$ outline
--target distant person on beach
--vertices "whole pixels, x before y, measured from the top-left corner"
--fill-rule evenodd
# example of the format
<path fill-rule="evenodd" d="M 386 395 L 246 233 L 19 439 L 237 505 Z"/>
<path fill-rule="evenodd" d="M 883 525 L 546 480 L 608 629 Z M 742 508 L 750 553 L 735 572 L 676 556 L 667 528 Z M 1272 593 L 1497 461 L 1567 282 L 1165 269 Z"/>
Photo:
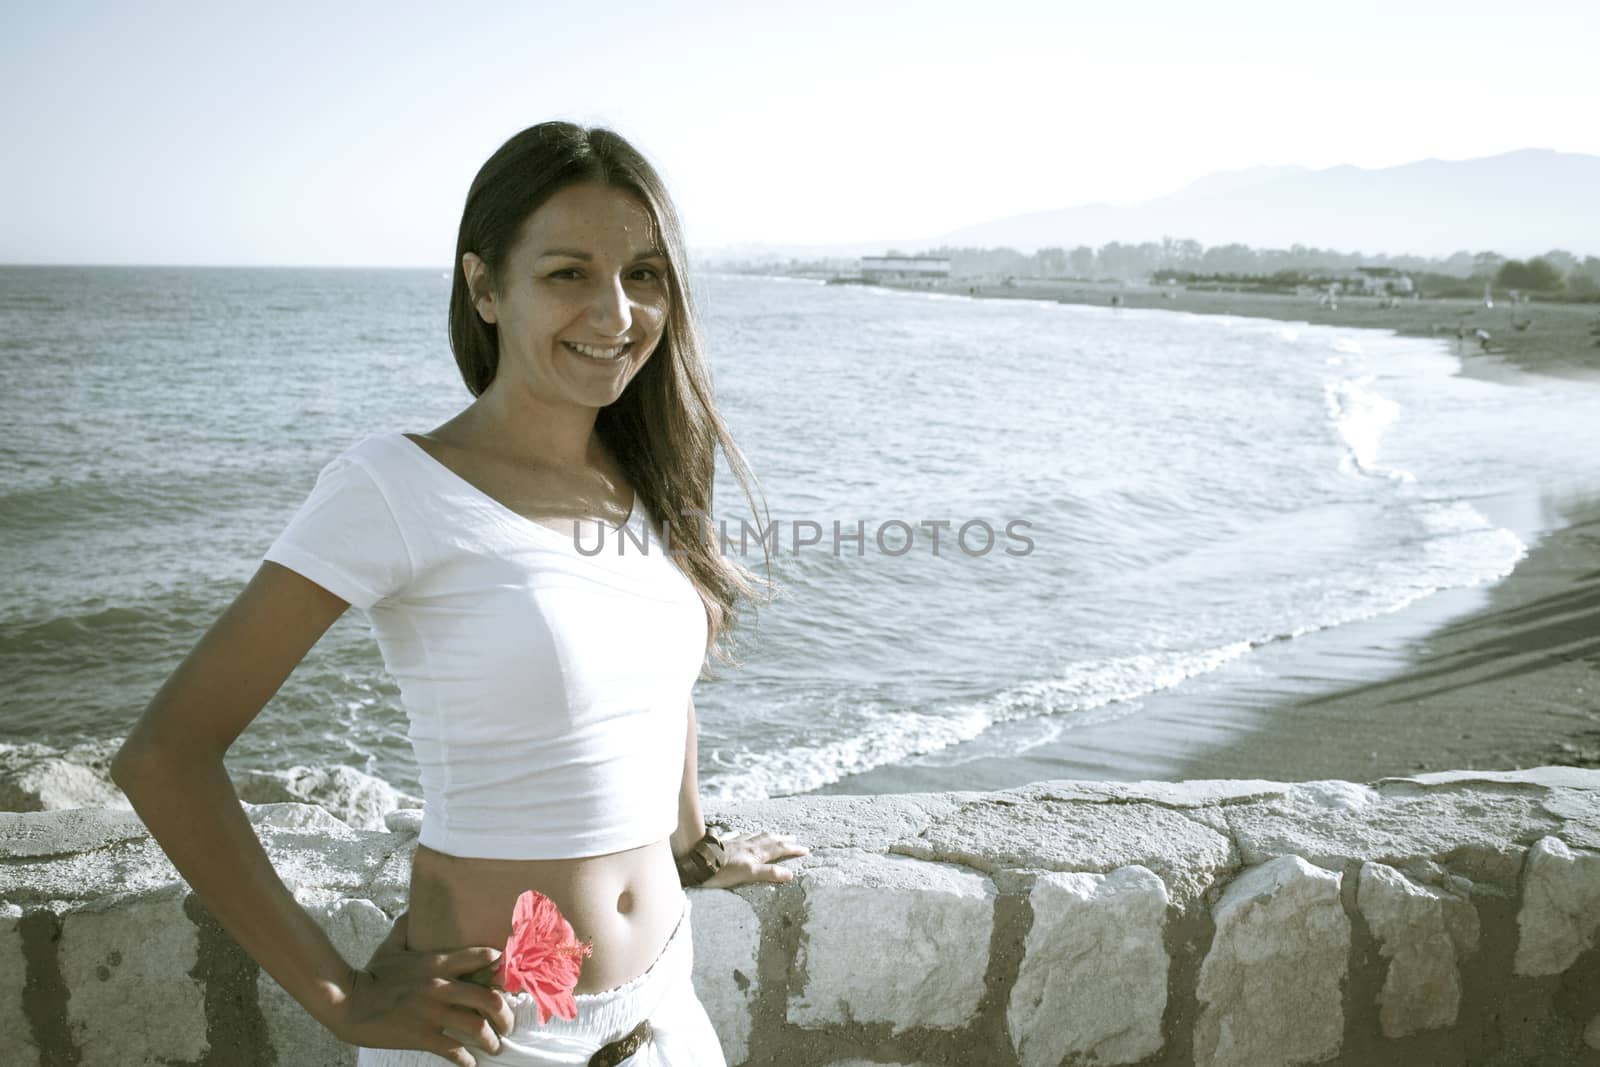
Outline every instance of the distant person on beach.
<path fill-rule="evenodd" d="M 752 475 L 717 412 L 699 339 L 678 215 L 655 169 L 613 131 L 551 121 L 520 131 L 489 157 L 470 186 L 460 224 L 448 314 L 450 343 L 472 403 L 429 433 L 375 432 L 333 456 L 246 586 L 155 695 L 112 763 L 112 776 L 184 878 L 226 931 L 323 1026 L 358 1051 L 360 1067 L 399 1067 L 437 1058 L 456 1064 L 647 1063 L 664 1067 L 725 1067 L 716 1033 L 692 985 L 689 886 L 720 887 L 793 878 L 777 861 L 807 852 L 791 838 L 766 833 L 717 835 L 702 820 L 692 687 L 733 623 L 735 607 L 758 592 L 758 581 L 704 538 L 669 531 L 669 517 L 709 514 L 717 447 L 751 500 Z M 366 613 L 406 709 L 425 800 L 407 907 L 364 968 L 348 962 L 276 875 L 224 771 L 224 754 L 324 633 L 353 604 Z M 588 950 L 571 990 L 577 1018 L 552 1017 L 540 998 L 463 979 L 492 965 L 512 931 L 513 908 L 529 890 L 548 898 Z M 579 527 L 591 523 L 615 537 L 654 537 L 644 550 L 600 556 L 577 552 Z"/>

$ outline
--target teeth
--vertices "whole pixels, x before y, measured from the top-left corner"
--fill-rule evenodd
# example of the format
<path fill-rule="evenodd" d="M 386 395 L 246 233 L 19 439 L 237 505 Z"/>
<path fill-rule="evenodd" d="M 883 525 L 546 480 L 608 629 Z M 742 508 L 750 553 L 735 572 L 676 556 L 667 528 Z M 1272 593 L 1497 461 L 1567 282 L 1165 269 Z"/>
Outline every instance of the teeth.
<path fill-rule="evenodd" d="M 569 347 L 583 355 L 590 358 L 608 360 L 618 358 L 626 349 L 629 345 L 625 344 L 608 348 L 602 348 L 571 342 L 564 342 Z"/>

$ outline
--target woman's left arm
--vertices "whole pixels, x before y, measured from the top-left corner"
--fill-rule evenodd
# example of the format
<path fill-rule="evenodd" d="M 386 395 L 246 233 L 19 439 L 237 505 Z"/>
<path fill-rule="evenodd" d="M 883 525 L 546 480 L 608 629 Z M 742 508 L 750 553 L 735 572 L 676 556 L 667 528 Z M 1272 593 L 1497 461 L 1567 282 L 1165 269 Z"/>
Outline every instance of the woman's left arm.
<path fill-rule="evenodd" d="M 759 833 L 755 834 L 732 834 L 720 838 L 724 856 L 721 866 L 710 878 L 696 885 L 708 888 L 725 887 L 754 882 L 788 882 L 794 878 L 794 870 L 776 865 L 778 860 L 809 854 L 809 847 L 797 843 L 788 835 Z M 686 751 L 680 791 L 678 829 L 670 836 L 671 847 L 674 857 L 682 857 L 703 838 L 707 831 L 698 793 L 697 766 L 697 726 L 692 696 L 688 702 Z"/>

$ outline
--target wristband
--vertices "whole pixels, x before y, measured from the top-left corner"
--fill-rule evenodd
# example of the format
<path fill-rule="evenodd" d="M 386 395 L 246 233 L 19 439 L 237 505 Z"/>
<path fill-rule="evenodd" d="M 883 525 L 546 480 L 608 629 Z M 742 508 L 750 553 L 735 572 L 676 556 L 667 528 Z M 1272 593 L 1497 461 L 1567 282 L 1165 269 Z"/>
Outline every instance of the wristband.
<path fill-rule="evenodd" d="M 710 879 L 723 864 L 725 857 L 724 846 L 708 827 L 705 835 L 681 856 L 675 858 L 682 887 L 696 886 Z"/>

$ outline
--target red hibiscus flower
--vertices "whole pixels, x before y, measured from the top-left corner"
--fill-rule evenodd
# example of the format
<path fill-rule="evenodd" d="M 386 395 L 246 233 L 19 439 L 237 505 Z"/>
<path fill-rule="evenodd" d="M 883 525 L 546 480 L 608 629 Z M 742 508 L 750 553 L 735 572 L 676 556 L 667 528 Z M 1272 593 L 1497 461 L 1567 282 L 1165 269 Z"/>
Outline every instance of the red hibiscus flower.
<path fill-rule="evenodd" d="M 576 1018 L 576 1005 L 572 992 L 579 976 L 583 959 L 592 954 L 592 944 L 578 942 L 572 928 L 552 900 L 537 891 L 529 890 L 519 896 L 513 912 L 513 929 L 500 960 L 494 965 L 466 977 L 481 984 L 495 984 L 508 993 L 528 992 L 535 1002 L 538 1021 L 542 1026 L 553 1015 L 569 1021 Z"/>

